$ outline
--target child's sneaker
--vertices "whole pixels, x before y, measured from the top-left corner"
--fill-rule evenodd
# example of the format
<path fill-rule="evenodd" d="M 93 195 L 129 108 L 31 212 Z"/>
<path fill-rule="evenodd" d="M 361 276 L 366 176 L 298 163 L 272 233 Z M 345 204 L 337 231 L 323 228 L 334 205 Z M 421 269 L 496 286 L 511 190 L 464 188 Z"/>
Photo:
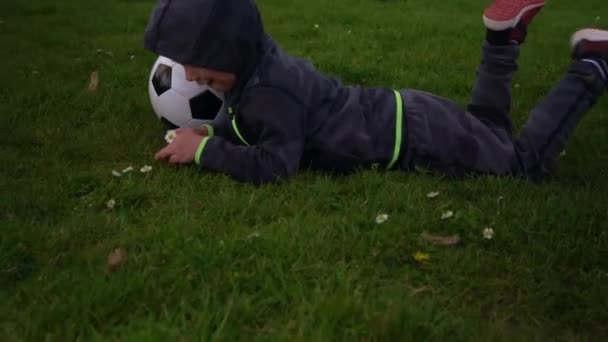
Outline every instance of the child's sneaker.
<path fill-rule="evenodd" d="M 589 28 L 582 29 L 574 33 L 571 39 L 572 54 L 573 58 L 594 64 L 598 69 L 604 80 L 608 83 L 608 31 L 604 30 Z"/>
<path fill-rule="evenodd" d="M 487 37 L 488 42 L 495 44 L 504 45 L 511 43 L 522 44 L 525 40 L 527 32 L 527 28 L 536 14 L 538 14 L 545 4 L 545 0 L 495 0 L 484 12 L 483 17 L 483 21 L 488 30 Z"/>

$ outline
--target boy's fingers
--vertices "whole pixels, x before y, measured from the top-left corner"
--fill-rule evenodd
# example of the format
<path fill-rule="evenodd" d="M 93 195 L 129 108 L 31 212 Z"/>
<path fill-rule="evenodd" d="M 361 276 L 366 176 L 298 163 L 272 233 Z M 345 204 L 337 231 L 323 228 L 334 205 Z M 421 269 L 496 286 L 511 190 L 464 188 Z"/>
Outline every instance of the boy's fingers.
<path fill-rule="evenodd" d="M 187 130 L 187 128 L 177 128 L 175 131 L 176 134 L 178 135 L 186 132 Z"/>
<path fill-rule="evenodd" d="M 169 163 L 173 164 L 177 164 L 181 163 L 181 158 L 176 154 L 172 154 L 169 159 Z"/>
<path fill-rule="evenodd" d="M 168 146 L 162 149 L 155 154 L 155 159 L 157 160 L 161 160 L 165 159 L 173 154 L 173 150 L 172 145 L 168 145 Z"/>
<path fill-rule="evenodd" d="M 197 127 L 199 128 L 194 128 L 193 131 L 196 135 L 203 135 L 204 133 L 203 128 L 201 127 Z"/>

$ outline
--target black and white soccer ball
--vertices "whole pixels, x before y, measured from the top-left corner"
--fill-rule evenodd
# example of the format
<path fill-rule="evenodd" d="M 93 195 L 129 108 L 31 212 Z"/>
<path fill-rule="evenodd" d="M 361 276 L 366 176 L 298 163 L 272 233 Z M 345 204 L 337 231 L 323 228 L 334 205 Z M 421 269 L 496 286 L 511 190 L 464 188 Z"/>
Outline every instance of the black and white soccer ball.
<path fill-rule="evenodd" d="M 198 127 L 213 120 L 222 109 L 224 97 L 222 93 L 216 91 L 205 85 L 201 85 L 186 80 L 185 71 L 182 65 L 168 58 L 160 56 L 153 65 L 149 79 L 148 87 L 151 104 L 156 115 L 168 126 L 172 128 L 181 127 Z"/>

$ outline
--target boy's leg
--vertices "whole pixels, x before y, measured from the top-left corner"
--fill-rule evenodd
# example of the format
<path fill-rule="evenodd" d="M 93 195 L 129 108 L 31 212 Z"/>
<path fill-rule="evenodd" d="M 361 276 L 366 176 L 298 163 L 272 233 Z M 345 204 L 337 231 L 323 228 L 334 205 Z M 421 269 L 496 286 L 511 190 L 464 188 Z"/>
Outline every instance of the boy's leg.
<path fill-rule="evenodd" d="M 498 128 L 497 133 L 505 129 L 509 136 L 512 134 L 512 123 L 510 115 L 512 78 L 517 69 L 517 61 L 519 54 L 519 45 L 523 43 L 526 37 L 527 29 L 535 15 L 541 10 L 544 4 L 544 0 L 496 0 L 484 11 L 483 20 L 487 29 L 486 40 L 483 45 L 481 62 L 477 70 L 477 77 L 468 111 L 488 126 L 494 129 Z"/>
<path fill-rule="evenodd" d="M 460 176 L 472 173 L 503 175 L 520 174 L 520 168 L 515 151 L 512 137 L 503 129 L 494 129 L 451 100 L 425 92 L 411 89 L 401 89 L 401 95 L 403 102 L 404 122 L 406 141 L 403 156 L 400 162 L 400 167 L 406 169 L 416 168 L 420 167 L 455 176 Z"/>
<path fill-rule="evenodd" d="M 608 31 L 594 30 L 581 30 L 573 37 L 574 59 L 566 75 L 550 94 L 532 113 L 528 121 L 523 127 L 520 138 L 514 142 L 500 134 L 496 134 L 496 130 L 484 123 L 478 118 L 465 111 L 452 101 L 424 92 L 405 89 L 401 91 L 404 106 L 407 147 L 399 166 L 409 169 L 418 165 L 448 174 L 457 175 L 475 172 L 502 175 L 518 175 L 533 179 L 540 179 L 549 172 L 567 140 L 585 112 L 587 112 L 608 86 Z"/>
<path fill-rule="evenodd" d="M 570 136 L 582 117 L 592 106 L 608 86 L 608 31 L 589 29 L 579 31 L 572 37 L 573 61 L 564 77 L 548 96 L 534 109 L 521 131 L 521 135 L 516 142 L 516 149 L 522 169 L 526 176 L 535 179 L 541 178 L 548 174 Z"/>

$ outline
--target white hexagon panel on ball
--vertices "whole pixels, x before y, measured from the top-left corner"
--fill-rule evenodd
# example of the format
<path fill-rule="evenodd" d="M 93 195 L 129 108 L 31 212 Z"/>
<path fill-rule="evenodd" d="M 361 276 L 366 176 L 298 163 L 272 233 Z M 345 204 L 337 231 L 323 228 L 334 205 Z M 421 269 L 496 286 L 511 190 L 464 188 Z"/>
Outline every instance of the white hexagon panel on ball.
<path fill-rule="evenodd" d="M 148 88 L 151 105 L 158 118 L 170 127 L 199 127 L 204 123 L 212 121 L 222 109 L 224 97 L 222 93 L 214 90 L 206 85 L 202 85 L 186 80 L 185 73 L 183 66 L 166 57 L 159 56 L 152 67 L 148 83 Z"/>

